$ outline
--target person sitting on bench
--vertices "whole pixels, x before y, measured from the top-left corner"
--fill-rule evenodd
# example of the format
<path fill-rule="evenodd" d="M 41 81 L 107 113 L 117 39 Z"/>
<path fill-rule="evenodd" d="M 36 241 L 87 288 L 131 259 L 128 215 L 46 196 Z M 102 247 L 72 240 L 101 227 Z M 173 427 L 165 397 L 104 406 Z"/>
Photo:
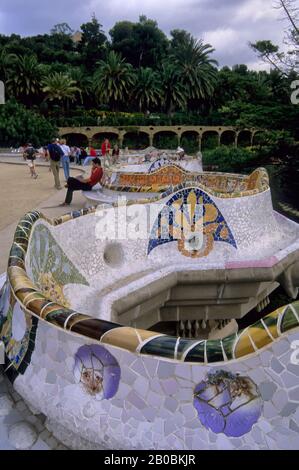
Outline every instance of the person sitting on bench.
<path fill-rule="evenodd" d="M 86 191 L 90 191 L 94 185 L 100 182 L 103 175 L 103 170 L 101 166 L 101 162 L 99 158 L 94 158 L 92 162 L 92 168 L 90 177 L 85 179 L 82 177 L 75 178 L 73 177 L 69 177 L 65 186 L 67 188 L 67 192 L 65 200 L 60 206 L 66 206 L 71 204 L 73 195 L 73 191 L 81 190 Z"/>

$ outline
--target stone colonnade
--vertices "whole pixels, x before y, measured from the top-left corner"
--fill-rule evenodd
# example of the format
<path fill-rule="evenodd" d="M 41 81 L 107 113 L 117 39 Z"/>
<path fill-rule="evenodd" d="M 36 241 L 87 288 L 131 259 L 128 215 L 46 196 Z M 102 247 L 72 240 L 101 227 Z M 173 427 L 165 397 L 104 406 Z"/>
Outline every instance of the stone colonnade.
<path fill-rule="evenodd" d="M 255 134 L 261 130 L 257 129 L 241 129 L 236 127 L 222 126 L 128 126 L 124 127 L 98 126 L 93 126 L 89 127 L 63 127 L 59 128 L 59 137 L 67 137 L 71 135 L 80 135 L 86 138 L 90 145 L 97 135 L 99 135 L 103 138 L 107 134 L 113 134 L 117 137 L 119 145 L 123 146 L 124 137 L 128 134 L 136 134 L 141 133 L 148 136 L 148 145 L 153 147 L 155 135 L 162 133 L 174 133 L 177 137 L 177 144 L 180 145 L 181 140 L 185 133 L 190 133 L 197 134 L 199 151 L 200 149 L 201 151 L 203 138 L 206 133 L 212 133 L 218 137 L 218 146 L 220 146 L 222 142 L 222 138 L 225 133 L 230 132 L 233 137 L 232 142 L 235 146 L 238 146 L 240 137 L 243 133 L 247 133 L 247 136 L 250 136 L 250 145 L 253 145 Z"/>

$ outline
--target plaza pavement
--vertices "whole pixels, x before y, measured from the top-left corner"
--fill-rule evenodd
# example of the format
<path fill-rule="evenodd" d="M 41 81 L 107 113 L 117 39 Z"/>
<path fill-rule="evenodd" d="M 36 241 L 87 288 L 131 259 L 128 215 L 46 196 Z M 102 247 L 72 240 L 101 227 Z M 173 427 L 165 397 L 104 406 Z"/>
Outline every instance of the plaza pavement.
<path fill-rule="evenodd" d="M 49 217 L 53 218 L 72 210 L 82 209 L 85 205 L 86 199 L 82 196 L 80 191 L 74 192 L 73 202 L 70 208 L 66 207 L 59 207 L 59 205 L 64 199 L 66 192 L 64 185 L 64 176 L 62 168 L 60 171 L 60 178 L 63 189 L 57 191 L 54 187 L 54 179 L 52 174 L 49 170 L 49 164 L 42 161 L 37 163 L 37 172 L 39 176 L 36 180 L 31 178 L 29 172 L 29 168 L 20 155 L 0 155 L 0 274 L 6 270 L 7 260 L 16 226 L 21 217 L 27 212 L 33 209 L 37 209 Z M 71 176 L 77 176 L 83 172 L 82 167 L 72 165 L 70 172 Z M 87 173 L 89 173 L 91 167 L 87 167 Z"/>

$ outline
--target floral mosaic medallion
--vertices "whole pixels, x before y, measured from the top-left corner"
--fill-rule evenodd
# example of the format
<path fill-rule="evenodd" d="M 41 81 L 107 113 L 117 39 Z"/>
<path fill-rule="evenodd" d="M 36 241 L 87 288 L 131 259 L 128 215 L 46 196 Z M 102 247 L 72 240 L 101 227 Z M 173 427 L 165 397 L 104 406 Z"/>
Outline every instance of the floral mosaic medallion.
<path fill-rule="evenodd" d="M 79 348 L 75 356 L 74 375 L 76 382 L 81 384 L 83 390 L 97 400 L 108 399 L 112 398 L 116 393 L 118 389 L 121 373 L 119 365 L 117 361 L 111 353 L 101 345 L 85 345 Z"/>
<path fill-rule="evenodd" d="M 3 341 L 5 348 L 5 365 L 6 373 L 12 382 L 20 372 L 23 375 L 30 362 L 31 356 L 34 349 L 36 332 L 38 322 L 37 318 L 33 317 L 22 309 L 20 305 L 10 294 L 10 288 L 7 282 L 3 287 L 0 296 L 0 340 Z"/>
<path fill-rule="evenodd" d="M 216 433 L 223 433 L 227 436 L 232 437 L 239 437 L 249 432 L 261 415 L 263 403 L 257 386 L 249 377 L 236 375 L 223 370 L 207 373 L 207 378 L 201 382 L 195 387 L 194 394 L 194 405 L 198 413 L 198 416 L 202 425 Z"/>
<path fill-rule="evenodd" d="M 160 211 L 151 231 L 148 247 L 148 254 L 156 247 L 163 244 L 175 241 L 177 242 L 178 249 L 182 255 L 187 257 L 196 258 L 207 256 L 213 249 L 215 241 L 225 242 L 237 249 L 237 246 L 232 233 L 220 211 L 210 197 L 203 191 L 198 188 L 188 188 L 176 192 L 168 201 L 162 210 Z"/>

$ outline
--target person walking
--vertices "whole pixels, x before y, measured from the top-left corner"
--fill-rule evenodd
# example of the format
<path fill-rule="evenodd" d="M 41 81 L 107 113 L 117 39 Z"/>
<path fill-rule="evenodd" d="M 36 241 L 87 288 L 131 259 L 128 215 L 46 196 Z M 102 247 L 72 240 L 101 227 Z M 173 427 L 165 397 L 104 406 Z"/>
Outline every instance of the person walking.
<path fill-rule="evenodd" d="M 92 168 L 90 177 L 85 179 L 81 177 L 75 178 L 69 177 L 66 185 L 65 186 L 67 189 L 65 200 L 60 206 L 67 206 L 71 204 L 73 196 L 73 192 L 79 190 L 90 191 L 94 185 L 100 182 L 103 175 L 103 170 L 101 167 L 101 163 L 100 159 L 96 157 L 92 162 Z"/>
<path fill-rule="evenodd" d="M 62 157 L 61 158 L 63 168 L 65 177 L 65 181 L 67 181 L 70 176 L 70 155 L 71 151 L 69 146 L 67 144 L 65 139 L 62 139 L 60 142 L 60 147 L 63 153 Z"/>
<path fill-rule="evenodd" d="M 26 160 L 26 162 L 30 170 L 31 178 L 32 176 L 35 180 L 38 176 L 35 169 L 35 164 L 34 162 L 36 158 L 37 150 L 33 147 L 31 143 L 28 143 L 25 148 L 24 153 L 24 157 Z"/>
<path fill-rule="evenodd" d="M 60 161 L 62 156 L 63 156 L 63 152 L 59 145 L 57 144 L 57 140 L 53 139 L 51 143 L 48 145 L 47 150 L 48 155 L 50 160 L 50 168 L 54 176 L 55 186 L 57 190 L 63 189 L 61 187 L 59 176 Z"/>

